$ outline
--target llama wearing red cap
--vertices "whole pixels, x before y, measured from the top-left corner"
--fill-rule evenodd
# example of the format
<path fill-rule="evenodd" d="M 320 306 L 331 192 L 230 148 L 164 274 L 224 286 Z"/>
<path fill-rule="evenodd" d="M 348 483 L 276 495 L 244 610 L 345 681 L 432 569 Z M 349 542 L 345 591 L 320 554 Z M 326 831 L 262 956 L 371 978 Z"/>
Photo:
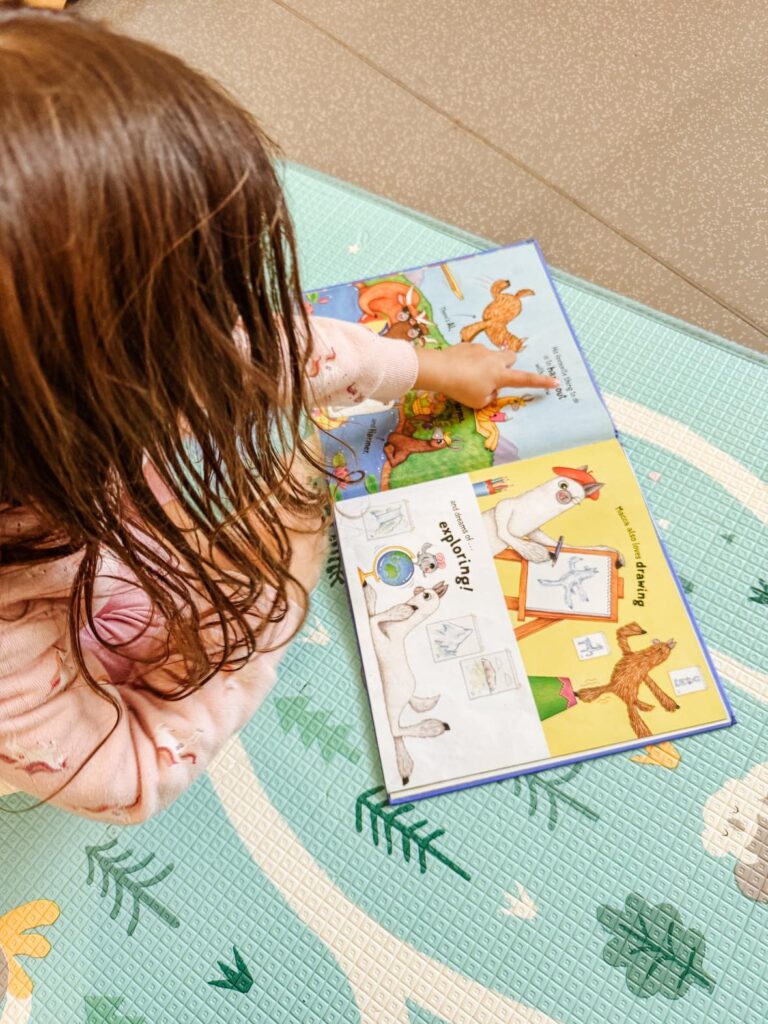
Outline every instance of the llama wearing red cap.
<path fill-rule="evenodd" d="M 558 466 L 553 468 L 554 477 L 518 496 L 501 499 L 495 507 L 484 512 L 483 517 L 494 557 L 510 547 L 523 558 L 533 562 L 545 562 L 550 556 L 550 548 L 556 548 L 557 541 L 542 531 L 542 526 L 563 513 L 580 505 L 585 499 L 598 500 L 603 486 L 585 466 L 575 468 Z M 618 566 L 624 565 L 623 556 L 616 550 Z M 615 550 L 604 546 L 592 546 L 592 550 Z"/>

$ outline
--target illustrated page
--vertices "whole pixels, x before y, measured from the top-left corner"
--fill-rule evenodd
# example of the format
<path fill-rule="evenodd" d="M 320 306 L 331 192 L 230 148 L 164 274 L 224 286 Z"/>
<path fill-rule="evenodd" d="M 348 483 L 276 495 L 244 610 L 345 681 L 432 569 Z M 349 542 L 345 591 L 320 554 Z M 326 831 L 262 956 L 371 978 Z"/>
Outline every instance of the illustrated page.
<path fill-rule="evenodd" d="M 387 787 L 392 799 L 410 798 L 547 764 L 569 762 L 598 752 L 665 742 L 664 757 L 675 756 L 669 740 L 675 736 L 731 723 L 731 715 L 662 549 L 632 470 L 615 439 L 397 491 L 368 495 L 336 506 L 337 525 Z"/>
<path fill-rule="evenodd" d="M 491 554 L 484 538 L 480 511 L 469 477 L 458 476 L 392 494 L 376 494 L 337 505 L 336 521 L 387 790 L 391 793 L 443 788 L 459 779 L 548 756 L 548 750 Z"/>
<path fill-rule="evenodd" d="M 418 482 L 524 459 L 569 445 L 614 437 L 614 429 L 562 309 L 537 244 L 525 243 L 392 275 L 329 288 L 306 296 L 312 315 L 362 322 L 380 335 L 382 345 L 394 338 L 410 340 L 414 346 L 438 348 L 471 342 L 515 354 L 518 369 L 557 376 L 562 387 L 549 392 L 506 389 L 490 406 L 475 412 L 435 393 L 414 391 L 386 408 L 375 402 L 351 408 L 326 408 L 316 411 L 316 423 L 331 433 L 323 438 L 326 456 L 336 475 L 332 490 L 336 499 L 389 490 Z"/>
<path fill-rule="evenodd" d="M 508 609 L 541 719 L 551 758 L 561 758 L 682 733 L 730 721 L 730 714 L 660 543 L 634 473 L 619 443 L 614 439 L 505 467 L 493 476 L 477 473 L 472 477 Z"/>

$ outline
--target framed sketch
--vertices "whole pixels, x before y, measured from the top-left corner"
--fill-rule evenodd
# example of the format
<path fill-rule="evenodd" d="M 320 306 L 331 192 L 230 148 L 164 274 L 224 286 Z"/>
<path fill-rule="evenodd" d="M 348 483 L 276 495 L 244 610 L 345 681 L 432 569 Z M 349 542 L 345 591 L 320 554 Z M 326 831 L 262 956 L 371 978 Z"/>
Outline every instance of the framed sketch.
<path fill-rule="evenodd" d="M 541 563 L 522 561 L 519 598 L 517 610 L 520 621 L 531 616 L 542 619 L 590 619 L 615 622 L 618 617 L 618 600 L 623 590 L 616 565 L 616 552 L 563 547 L 556 563 L 549 561 Z"/>

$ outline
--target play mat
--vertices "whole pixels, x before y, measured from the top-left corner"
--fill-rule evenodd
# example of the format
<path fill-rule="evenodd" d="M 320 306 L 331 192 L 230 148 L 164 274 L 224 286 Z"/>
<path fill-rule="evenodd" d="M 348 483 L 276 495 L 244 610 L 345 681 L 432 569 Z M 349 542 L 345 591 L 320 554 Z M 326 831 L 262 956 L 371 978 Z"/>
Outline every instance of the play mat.
<path fill-rule="evenodd" d="M 82 821 L 50 808 L 0 818 L 0 1021 L 45 1024 L 268 1024 L 282 1022 L 389 1024 L 615 1024 L 764 1024 L 768 1014 L 768 366 L 762 358 L 563 274 L 555 275 L 561 294 L 595 371 L 734 705 L 738 723 L 733 729 L 392 809 L 386 807 L 338 559 L 331 555 L 307 625 L 286 656 L 277 685 L 253 721 L 182 800 L 158 820 L 130 830 Z M 308 286 L 320 286 L 470 252 L 483 242 L 301 168 L 285 172 Z M 16 807 L 21 796 L 6 792 L 1 805 Z"/>

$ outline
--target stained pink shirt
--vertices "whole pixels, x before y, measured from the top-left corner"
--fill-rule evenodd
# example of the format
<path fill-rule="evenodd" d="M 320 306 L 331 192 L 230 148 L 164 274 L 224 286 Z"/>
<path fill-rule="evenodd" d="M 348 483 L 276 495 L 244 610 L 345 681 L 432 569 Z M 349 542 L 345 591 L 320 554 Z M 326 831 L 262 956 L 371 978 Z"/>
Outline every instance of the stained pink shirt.
<path fill-rule="evenodd" d="M 81 637 L 89 670 L 120 705 L 121 719 L 109 739 L 51 802 L 75 813 L 125 824 L 144 820 L 168 805 L 200 775 L 224 742 L 248 721 L 271 688 L 287 642 L 301 618 L 301 608 L 292 604 L 286 617 L 265 636 L 263 646 L 279 645 L 274 652 L 254 656 L 241 670 L 217 674 L 199 690 L 180 701 L 163 701 L 142 686 L 163 670 L 148 668 L 142 661 L 158 638 L 156 625 L 117 653 L 104 648 L 86 627 Z M 115 725 L 115 709 L 95 693 L 76 670 L 68 636 L 68 599 L 81 554 L 46 563 L 0 569 L 0 781 L 43 799 L 69 779 Z M 344 406 L 369 398 L 385 402 L 397 399 L 413 386 L 417 373 L 416 353 L 406 341 L 379 339 L 363 326 L 326 319 L 312 320 L 313 350 L 308 369 L 317 405 Z M 150 619 L 150 601 L 113 557 L 104 556 L 97 581 L 93 610 L 100 635 L 126 645 Z M 0 540 L 31 525 L 31 512 L 17 508 L 0 509 Z M 172 494 L 149 468 L 148 479 L 162 502 L 172 499 Z"/>

